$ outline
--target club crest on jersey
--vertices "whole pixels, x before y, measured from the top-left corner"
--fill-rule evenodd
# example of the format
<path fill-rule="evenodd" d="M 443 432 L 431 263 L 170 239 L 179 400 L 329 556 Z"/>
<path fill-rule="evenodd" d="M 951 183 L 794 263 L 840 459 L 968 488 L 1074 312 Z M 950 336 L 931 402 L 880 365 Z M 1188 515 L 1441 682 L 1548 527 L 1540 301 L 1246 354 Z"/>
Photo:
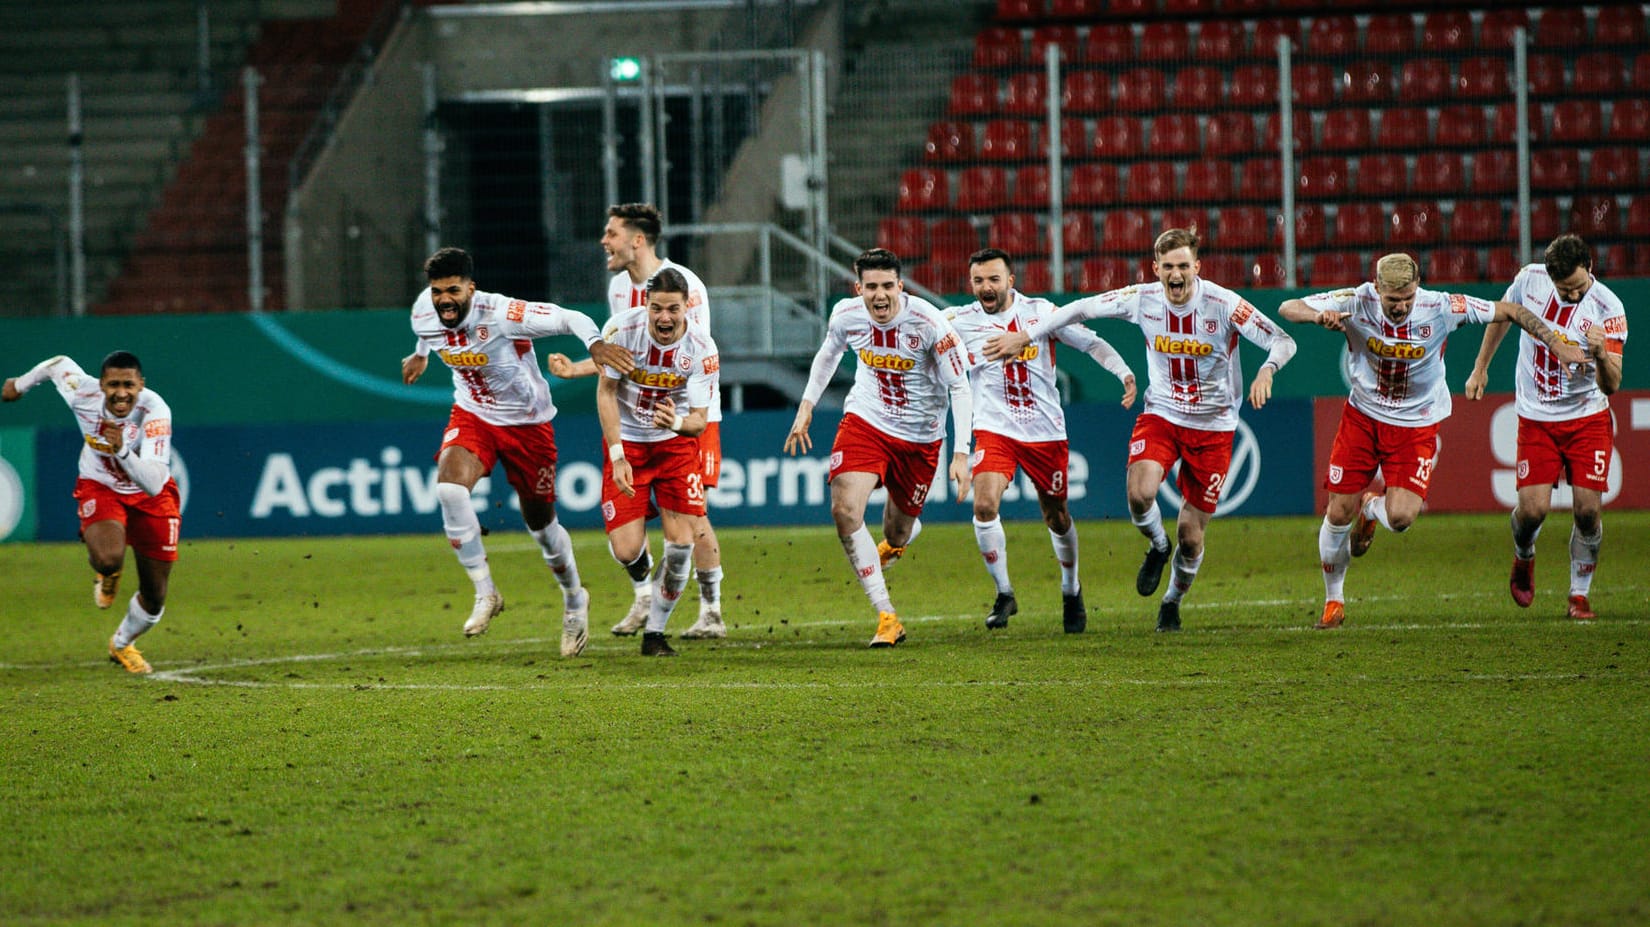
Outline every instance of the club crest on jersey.
<path fill-rule="evenodd" d="M 844 457 L 844 452 L 840 451 L 834 451 L 831 455 L 829 462 L 829 469 L 834 472 L 842 465 Z"/>
<path fill-rule="evenodd" d="M 920 350 L 921 346 L 921 335 L 912 333 L 906 335 L 906 341 L 909 350 L 914 351 Z"/>
<path fill-rule="evenodd" d="M 489 329 L 485 324 L 477 327 L 477 340 L 483 342 L 489 339 Z"/>
<path fill-rule="evenodd" d="M 96 511 L 96 499 L 88 499 L 81 503 L 79 515 L 82 520 L 89 519 Z"/>
<path fill-rule="evenodd" d="M 1431 337 L 1431 326 L 1429 325 L 1418 326 L 1418 336 L 1423 339 Z"/>
<path fill-rule="evenodd" d="M 1218 329 L 1218 322 L 1215 320 L 1204 320 L 1204 327 L 1207 334 L 1215 334 Z"/>
<path fill-rule="evenodd" d="M 969 464 L 971 470 L 978 468 L 985 458 L 985 451 L 982 449 L 977 449 L 970 455 Z"/>
<path fill-rule="evenodd" d="M 1328 472 L 1330 483 L 1340 483 L 1344 476 L 1344 470 L 1340 465 L 1330 464 Z"/>
<path fill-rule="evenodd" d="M 616 508 L 613 501 L 604 501 L 602 505 L 602 510 L 604 521 L 611 522 L 616 516 Z"/>
<path fill-rule="evenodd" d="M 443 444 L 450 444 L 458 438 L 461 430 L 457 428 L 453 428 L 445 431 L 443 438 Z"/>
<path fill-rule="evenodd" d="M 1131 441 L 1128 454 L 1132 457 L 1142 454 L 1146 448 L 1146 441 L 1142 439 Z"/>
<path fill-rule="evenodd" d="M 676 354 L 675 364 L 681 370 L 685 372 L 691 370 L 692 364 L 692 358 L 686 351 L 678 351 Z"/>
<path fill-rule="evenodd" d="M 1529 476 L 1530 468 L 1530 462 L 1526 459 L 1520 459 L 1517 463 L 1517 477 L 1522 480 Z"/>

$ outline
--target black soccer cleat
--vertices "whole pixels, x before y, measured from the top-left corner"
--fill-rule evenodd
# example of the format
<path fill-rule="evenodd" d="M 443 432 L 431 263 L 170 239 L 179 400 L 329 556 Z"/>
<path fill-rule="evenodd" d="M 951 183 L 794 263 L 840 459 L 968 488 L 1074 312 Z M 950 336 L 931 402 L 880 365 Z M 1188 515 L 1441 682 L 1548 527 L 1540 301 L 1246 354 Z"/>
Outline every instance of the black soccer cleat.
<path fill-rule="evenodd" d="M 996 598 L 992 609 L 985 622 L 985 626 L 989 629 L 999 629 L 1008 627 L 1010 616 L 1017 614 L 1017 601 L 1013 593 L 999 593 Z"/>
<path fill-rule="evenodd" d="M 663 632 L 644 632 L 642 636 L 641 651 L 643 656 L 672 657 L 678 655 L 676 651 L 669 645 Z"/>
<path fill-rule="evenodd" d="M 1177 632 L 1181 630 L 1181 622 L 1178 602 L 1163 601 L 1160 605 L 1156 630 L 1160 632 Z"/>
<path fill-rule="evenodd" d="M 1062 595 L 1063 607 L 1063 623 L 1064 633 L 1073 634 L 1083 633 L 1086 629 L 1087 617 L 1086 608 L 1080 589 L 1077 593 L 1069 595 Z"/>
<path fill-rule="evenodd" d="M 1171 544 L 1160 551 L 1154 546 L 1149 547 L 1138 572 L 1136 588 L 1139 595 L 1148 596 L 1156 592 L 1159 587 L 1164 567 L 1168 563 L 1173 551 L 1173 545 Z"/>

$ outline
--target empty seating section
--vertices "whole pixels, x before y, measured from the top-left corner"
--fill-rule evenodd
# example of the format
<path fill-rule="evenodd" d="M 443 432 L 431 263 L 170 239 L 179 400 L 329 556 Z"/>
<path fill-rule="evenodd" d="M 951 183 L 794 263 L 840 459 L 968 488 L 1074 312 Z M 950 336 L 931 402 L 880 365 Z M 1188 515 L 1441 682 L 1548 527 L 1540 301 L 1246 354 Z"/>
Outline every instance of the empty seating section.
<path fill-rule="evenodd" d="M 1283 231 L 1291 228 L 1299 259 L 1297 278 L 1312 286 L 1357 282 L 1382 248 L 1424 254 L 1430 279 L 1441 282 L 1502 281 L 1515 269 L 1518 110 L 1514 101 L 1513 44 L 1520 29 L 1528 36 L 1529 178 L 1535 196 L 1531 227 L 1537 245 L 1563 229 L 1591 238 L 1614 272 L 1650 273 L 1650 80 L 1646 6 L 1621 0 L 1532 6 L 1468 1 L 1394 10 L 1370 0 L 1332 6 L 1281 0 L 999 0 L 995 22 L 976 33 L 972 69 L 951 79 L 943 113 L 929 127 L 921 165 L 902 172 L 895 211 L 878 227 L 877 241 L 927 260 L 923 275 L 962 288 L 966 251 L 986 242 L 1024 257 L 1021 287 L 1104 289 L 1142 280 L 1141 259 L 1162 227 L 1195 223 L 1205 236 L 1204 273 L 1237 285 L 1281 285 Z M 1051 280 L 1048 263 L 1050 177 L 1045 158 L 1048 93 L 1044 51 L 1051 42 L 1061 53 L 1062 245 L 1069 265 L 1066 280 Z M 1290 42 L 1295 213 L 1283 216 L 1277 42 Z"/>

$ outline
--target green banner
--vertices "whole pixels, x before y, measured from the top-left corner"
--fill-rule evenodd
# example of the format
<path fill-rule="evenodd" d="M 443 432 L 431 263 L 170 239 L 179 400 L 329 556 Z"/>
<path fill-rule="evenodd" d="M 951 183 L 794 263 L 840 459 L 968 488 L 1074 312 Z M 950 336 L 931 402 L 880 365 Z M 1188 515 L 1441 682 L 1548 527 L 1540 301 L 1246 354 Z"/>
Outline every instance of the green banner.
<path fill-rule="evenodd" d="M 37 518 L 34 504 L 35 492 L 35 434 L 33 428 L 21 427 L 0 428 L 0 540 L 33 540 L 36 535 Z"/>

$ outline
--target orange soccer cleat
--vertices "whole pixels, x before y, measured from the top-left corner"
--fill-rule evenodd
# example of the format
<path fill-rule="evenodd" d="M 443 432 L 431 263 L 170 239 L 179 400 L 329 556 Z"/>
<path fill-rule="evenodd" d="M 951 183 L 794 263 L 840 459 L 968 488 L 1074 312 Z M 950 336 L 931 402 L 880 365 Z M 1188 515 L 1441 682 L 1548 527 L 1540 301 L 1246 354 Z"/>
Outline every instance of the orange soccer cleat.
<path fill-rule="evenodd" d="M 877 632 L 868 645 L 872 648 L 884 648 L 891 647 L 903 641 L 906 637 L 905 629 L 893 611 L 881 611 L 879 615 L 879 624 Z"/>
<path fill-rule="evenodd" d="M 1573 594 L 1569 597 L 1567 614 L 1569 618 L 1579 621 L 1593 621 L 1597 615 L 1592 611 L 1587 595 Z"/>
<path fill-rule="evenodd" d="M 886 569 L 901 557 L 905 551 L 905 546 L 895 547 L 885 540 L 880 540 L 877 545 L 881 568 Z"/>
<path fill-rule="evenodd" d="M 1314 625 L 1314 629 L 1320 630 L 1340 628 L 1344 622 L 1345 616 L 1343 603 L 1339 601 L 1327 601 L 1325 605 L 1322 615 L 1318 622 Z"/>
<path fill-rule="evenodd" d="M 1384 489 L 1382 492 L 1366 491 L 1360 499 L 1358 511 L 1350 541 L 1350 552 L 1353 557 L 1360 557 L 1369 551 L 1379 521 L 1365 517 L 1364 511 L 1371 499 L 1384 494 Z"/>

